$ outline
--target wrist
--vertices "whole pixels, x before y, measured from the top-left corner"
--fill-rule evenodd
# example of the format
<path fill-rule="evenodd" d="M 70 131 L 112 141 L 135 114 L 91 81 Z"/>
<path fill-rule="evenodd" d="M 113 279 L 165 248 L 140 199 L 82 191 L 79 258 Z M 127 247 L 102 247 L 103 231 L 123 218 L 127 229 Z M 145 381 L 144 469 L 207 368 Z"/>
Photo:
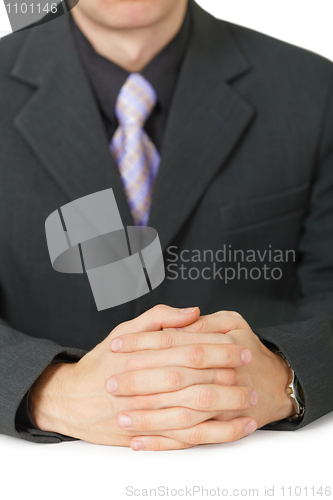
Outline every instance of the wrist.
<path fill-rule="evenodd" d="M 67 412 L 65 405 L 67 389 L 73 369 L 76 364 L 62 363 L 55 363 L 49 365 L 43 372 L 35 382 L 31 388 L 29 394 L 29 411 L 30 417 L 33 422 L 40 430 L 52 432 L 56 432 L 61 434 L 70 435 L 70 430 L 65 418 Z"/>
<path fill-rule="evenodd" d="M 289 385 L 293 379 L 293 371 L 289 364 L 282 358 L 280 354 L 274 353 L 276 357 L 276 361 L 280 364 L 280 374 L 281 374 L 279 387 L 280 401 L 280 409 L 278 421 L 283 419 L 292 417 L 295 413 L 295 409 L 291 398 L 287 390 Z"/>

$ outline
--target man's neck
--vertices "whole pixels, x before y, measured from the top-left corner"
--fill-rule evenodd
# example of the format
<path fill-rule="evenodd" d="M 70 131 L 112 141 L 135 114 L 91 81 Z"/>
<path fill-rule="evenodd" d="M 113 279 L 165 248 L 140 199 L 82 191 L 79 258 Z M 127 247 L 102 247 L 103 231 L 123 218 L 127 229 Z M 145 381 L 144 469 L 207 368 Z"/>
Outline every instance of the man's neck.
<path fill-rule="evenodd" d="M 106 27 L 96 23 L 81 10 L 74 8 L 71 12 L 76 23 L 82 32 L 89 41 L 97 53 L 130 72 L 139 72 L 174 38 L 180 29 L 185 17 L 186 9 L 186 3 L 180 1 L 175 9 L 171 12 L 169 16 L 155 24 L 145 27 L 124 29 L 124 28 L 115 29 Z"/>

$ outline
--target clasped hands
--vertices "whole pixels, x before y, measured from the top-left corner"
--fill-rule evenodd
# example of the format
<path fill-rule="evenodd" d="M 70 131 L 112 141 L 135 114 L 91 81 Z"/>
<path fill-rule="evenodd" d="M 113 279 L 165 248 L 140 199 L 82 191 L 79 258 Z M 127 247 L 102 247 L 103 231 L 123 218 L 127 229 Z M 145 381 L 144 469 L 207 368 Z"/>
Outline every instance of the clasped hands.
<path fill-rule="evenodd" d="M 49 366 L 30 390 L 30 414 L 40 429 L 56 432 L 95 443 L 108 445 L 129 446 L 134 450 L 159 450 L 182 449 L 201 444 L 230 442 L 248 435 L 268 423 L 293 415 L 292 403 L 286 391 L 292 373 L 281 357 L 267 349 L 253 332 L 247 322 L 237 312 L 223 311 L 202 317 L 198 308 L 179 309 L 158 305 L 135 319 L 121 324 L 113 330 L 107 338 L 74 364 L 61 363 Z"/>

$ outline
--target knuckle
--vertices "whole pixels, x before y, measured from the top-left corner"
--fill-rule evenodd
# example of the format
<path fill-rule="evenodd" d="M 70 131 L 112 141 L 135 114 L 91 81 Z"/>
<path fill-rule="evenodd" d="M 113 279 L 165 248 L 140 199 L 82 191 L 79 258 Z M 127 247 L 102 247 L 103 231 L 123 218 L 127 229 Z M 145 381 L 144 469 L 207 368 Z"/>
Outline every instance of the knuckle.
<path fill-rule="evenodd" d="M 162 444 L 160 440 L 156 438 L 150 438 L 151 440 L 152 449 L 155 451 L 162 451 L 164 449 Z"/>
<path fill-rule="evenodd" d="M 130 323 L 131 325 L 131 321 L 127 321 L 118 325 L 110 332 L 109 337 L 111 340 L 116 337 L 120 335 L 124 332 L 126 332 L 129 328 Z"/>
<path fill-rule="evenodd" d="M 217 311 L 214 313 L 210 315 L 214 317 L 215 318 L 217 318 L 221 320 L 224 318 L 225 318 L 227 311 L 223 310 L 219 310 L 221 311 Z"/>
<path fill-rule="evenodd" d="M 202 408 L 206 409 L 211 407 L 213 403 L 214 399 L 214 396 L 212 390 L 208 388 L 204 387 L 204 388 L 198 390 L 197 395 L 197 403 L 200 408 Z"/>
<path fill-rule="evenodd" d="M 148 412 L 142 412 L 139 417 L 138 420 L 138 426 L 140 430 L 147 431 L 151 429 L 151 420 L 148 415 L 149 415 Z"/>
<path fill-rule="evenodd" d="M 190 365 L 196 367 L 200 367 L 203 365 L 204 359 L 204 351 L 203 347 L 199 346 L 195 346 L 190 348 L 188 352 Z"/>
<path fill-rule="evenodd" d="M 192 422 L 192 415 L 190 411 L 185 409 L 184 410 L 180 410 L 178 416 L 179 422 L 182 428 L 186 428 L 189 427 Z"/>
<path fill-rule="evenodd" d="M 235 409 L 237 410 L 241 410 L 248 407 L 248 396 L 247 392 L 243 389 L 242 388 L 238 388 L 236 400 L 235 405 Z"/>
<path fill-rule="evenodd" d="M 182 373 L 179 370 L 175 369 L 171 369 L 166 372 L 166 380 L 168 387 L 174 389 L 178 389 L 182 387 L 183 379 Z"/>
<path fill-rule="evenodd" d="M 138 335 L 134 333 L 133 334 L 129 334 L 124 337 L 124 340 L 128 342 L 130 350 L 136 351 L 135 350 L 137 349 L 138 345 Z"/>
<path fill-rule="evenodd" d="M 229 313 L 228 311 L 229 315 L 233 317 L 238 319 L 242 319 L 242 318 L 241 314 L 236 311 L 229 311 Z"/>
<path fill-rule="evenodd" d="M 231 442 L 235 441 L 239 438 L 238 431 L 238 430 L 235 424 L 230 424 L 226 433 L 226 436 L 225 441 L 227 442 Z"/>
<path fill-rule="evenodd" d="M 191 330 L 193 326 L 194 331 L 200 333 L 205 331 L 207 326 L 208 321 L 206 316 L 202 316 L 192 325 L 191 326 Z"/>
<path fill-rule="evenodd" d="M 137 376 L 133 373 L 127 373 L 124 378 L 124 386 L 126 390 L 126 392 L 130 392 L 128 393 L 133 394 L 137 391 L 138 387 L 137 380 Z"/>
<path fill-rule="evenodd" d="M 228 345 L 224 347 L 224 358 L 225 356 L 224 362 L 224 366 L 227 367 L 232 367 L 234 362 L 234 351 L 233 347 Z"/>
<path fill-rule="evenodd" d="M 175 334 L 169 331 L 165 330 L 161 332 L 161 348 L 164 349 L 170 348 L 174 346 L 176 343 L 176 339 Z"/>
<path fill-rule="evenodd" d="M 203 433 L 200 427 L 198 426 L 197 426 L 190 430 L 188 439 L 190 444 L 194 445 L 198 445 L 202 443 L 203 437 Z"/>
<path fill-rule="evenodd" d="M 165 314 L 167 305 L 166 307 L 164 304 L 157 304 L 151 309 L 151 313 L 152 313 L 154 317 L 159 318 L 163 315 Z"/>

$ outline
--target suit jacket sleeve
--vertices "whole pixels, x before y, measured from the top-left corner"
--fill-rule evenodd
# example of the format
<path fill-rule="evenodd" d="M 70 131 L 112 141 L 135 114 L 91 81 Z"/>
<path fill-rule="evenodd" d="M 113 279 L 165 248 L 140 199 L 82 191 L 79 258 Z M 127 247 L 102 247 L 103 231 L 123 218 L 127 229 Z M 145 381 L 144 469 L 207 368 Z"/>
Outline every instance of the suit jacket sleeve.
<path fill-rule="evenodd" d="M 301 297 L 295 323 L 274 327 L 258 329 L 255 333 L 264 341 L 268 341 L 279 347 L 293 368 L 302 386 L 305 395 L 306 411 L 301 422 L 295 423 L 284 421 L 268 425 L 264 429 L 291 430 L 302 427 L 333 410 L 333 394 L 332 389 L 333 377 L 333 218 L 333 78 L 332 76 L 329 96 L 319 145 L 310 206 L 306 220 L 300 245 L 301 259 L 299 265 L 299 279 L 301 287 Z"/>
<path fill-rule="evenodd" d="M 35 338 L 12 329 L 7 323 L 0 319 L 0 380 L 2 381 L 0 389 L 0 433 L 36 442 L 53 443 L 73 439 L 56 433 L 47 432 L 17 421 L 16 415 L 20 405 L 26 403 L 26 394 L 34 382 L 49 364 L 60 354 L 73 361 L 79 360 L 86 352 L 80 349 L 63 347 L 49 340 Z"/>

